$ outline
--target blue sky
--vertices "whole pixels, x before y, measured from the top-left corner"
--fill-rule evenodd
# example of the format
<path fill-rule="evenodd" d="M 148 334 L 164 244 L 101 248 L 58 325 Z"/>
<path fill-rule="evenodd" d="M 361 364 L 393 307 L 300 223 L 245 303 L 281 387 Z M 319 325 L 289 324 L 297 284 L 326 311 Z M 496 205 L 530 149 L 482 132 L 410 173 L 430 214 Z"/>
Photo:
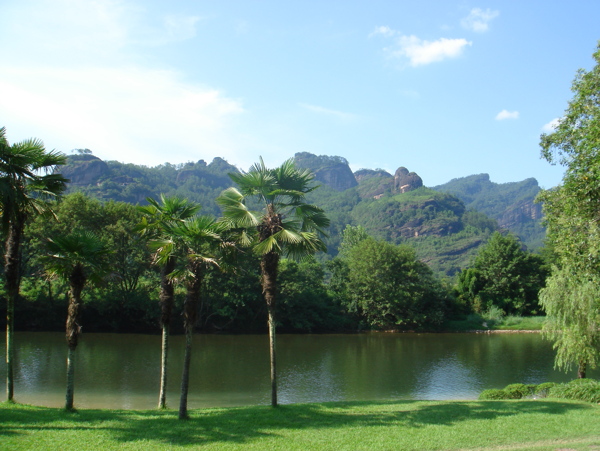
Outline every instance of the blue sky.
<path fill-rule="evenodd" d="M 271 167 L 301 151 L 346 157 L 353 169 L 382 168 L 392 172 L 401 165 L 419 174 L 427 187 L 472 174 L 489 173 L 493 182 L 504 183 L 535 177 L 544 188 L 559 184 L 563 170 L 540 159 L 539 137 L 564 111 L 571 96 L 570 86 L 578 68 L 591 69 L 592 55 L 600 38 L 600 2 L 594 0 L 550 1 L 289 1 L 255 0 L 235 1 L 5 0 L 0 3 L 0 126 L 5 126 L 10 142 L 38 136 L 47 146 L 67 153 L 76 148 L 89 148 L 102 159 L 153 166 L 166 162 L 177 163 L 220 157 L 245 170 L 261 156 Z"/>

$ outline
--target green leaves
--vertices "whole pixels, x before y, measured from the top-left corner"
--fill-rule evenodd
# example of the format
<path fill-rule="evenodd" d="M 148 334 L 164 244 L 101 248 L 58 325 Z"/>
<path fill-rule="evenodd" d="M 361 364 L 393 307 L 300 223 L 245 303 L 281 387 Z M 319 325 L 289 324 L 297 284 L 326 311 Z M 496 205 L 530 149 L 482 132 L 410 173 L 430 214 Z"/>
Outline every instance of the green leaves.
<path fill-rule="evenodd" d="M 300 258 L 326 248 L 319 237 L 325 235 L 325 230 L 329 225 L 329 220 L 319 207 L 305 203 L 304 196 L 316 188 L 310 184 L 314 177 L 309 171 L 296 169 L 292 158 L 275 169 L 268 169 L 261 158 L 259 162 L 252 166 L 248 173 L 229 175 L 240 188 L 229 188 L 220 195 L 216 202 L 223 208 L 224 221 L 231 227 L 246 230 L 242 236 L 258 255 L 264 255 L 272 252 L 296 258 Z M 245 203 L 255 196 L 263 205 L 263 211 L 251 211 Z"/>

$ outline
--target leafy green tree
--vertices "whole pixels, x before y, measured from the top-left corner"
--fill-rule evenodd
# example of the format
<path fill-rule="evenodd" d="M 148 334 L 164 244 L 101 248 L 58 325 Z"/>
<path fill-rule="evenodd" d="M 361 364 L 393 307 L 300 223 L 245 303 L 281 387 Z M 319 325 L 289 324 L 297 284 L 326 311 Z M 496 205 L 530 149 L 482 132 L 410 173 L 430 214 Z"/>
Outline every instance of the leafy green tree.
<path fill-rule="evenodd" d="M 370 327 L 379 329 L 423 327 L 424 326 L 435 327 L 443 321 L 445 312 L 446 296 L 440 284 L 434 277 L 428 266 L 417 259 L 414 250 L 407 246 L 398 246 L 368 237 L 349 249 L 347 253 L 348 276 L 349 310 L 358 312 Z"/>
<path fill-rule="evenodd" d="M 570 361 L 578 363 L 580 377 L 584 375 L 586 367 L 596 365 L 597 359 L 599 334 L 597 320 L 599 307 L 595 288 L 600 270 L 600 230 L 598 226 L 600 198 L 600 42 L 593 56 L 596 65 L 589 71 L 579 70 L 572 85 L 573 97 L 563 115 L 552 132 L 541 136 L 542 156 L 551 163 L 565 165 L 565 173 L 560 187 L 540 192 L 539 199 L 543 203 L 548 229 L 548 241 L 557 258 L 558 263 L 543 297 L 550 324 L 548 334 L 555 342 L 557 367 L 566 368 Z"/>
<path fill-rule="evenodd" d="M 193 330 L 197 321 L 199 300 L 206 272 L 211 266 L 218 266 L 217 255 L 218 249 L 222 243 L 220 232 L 224 231 L 223 223 L 218 224 L 211 218 L 207 216 L 199 216 L 180 222 L 165 224 L 165 229 L 168 239 L 156 240 L 152 244 L 157 247 L 158 263 L 165 266 L 173 256 L 177 254 L 177 247 L 182 250 L 186 259 L 186 270 L 173 272 L 173 277 L 181 280 L 185 283 L 186 293 L 183 309 L 184 326 L 186 335 L 179 410 L 179 419 L 187 418 L 187 404 L 189 385 L 189 376 L 192 348 Z"/>
<path fill-rule="evenodd" d="M 145 215 L 139 225 L 138 230 L 150 240 L 173 240 L 174 237 L 169 234 L 173 226 L 195 216 L 199 210 L 200 206 L 178 197 L 166 197 L 161 195 L 160 202 L 150 198 L 146 199 L 150 205 L 137 207 Z M 162 330 L 161 353 L 161 378 L 158 408 L 166 409 L 167 372 L 168 362 L 168 345 L 174 300 L 174 290 L 173 281 L 170 275 L 175 270 L 177 261 L 177 253 L 170 253 L 167 257 L 155 253 L 155 263 L 159 264 L 161 272 L 161 286 L 159 299 L 161 307 L 160 323 Z"/>
<path fill-rule="evenodd" d="M 252 166 L 247 174 L 230 174 L 231 179 L 239 186 L 239 190 L 235 188 L 229 188 L 222 193 L 217 200 L 223 209 L 225 219 L 234 227 L 247 229 L 249 233 L 243 236 L 245 240 L 261 258 L 260 264 L 263 293 L 267 305 L 270 348 L 271 380 L 271 403 L 273 407 L 277 406 L 276 350 L 275 335 L 276 321 L 277 279 L 280 256 L 285 255 L 295 258 L 302 258 L 327 249 L 320 237 L 330 222 L 320 208 L 305 202 L 305 195 L 318 187 L 312 183 L 314 176 L 307 170 L 299 170 L 294 166 L 293 159 L 288 160 L 279 167 L 273 169 L 267 168 L 262 159 L 258 163 Z M 247 199 L 256 199 L 262 207 L 262 211 L 251 211 L 247 204 Z"/>
<path fill-rule="evenodd" d="M 543 327 L 543 334 L 554 342 L 553 348 L 557 350 L 555 366 L 562 370 L 569 371 L 575 362 L 579 378 L 585 378 L 587 369 L 597 367 L 600 356 L 600 279 L 597 274 L 592 275 L 583 273 L 575 268 L 566 266 L 562 268 L 557 268 L 548 280 L 547 285 L 540 293 L 540 300 L 548 317 Z"/>
<path fill-rule="evenodd" d="M 66 403 L 64 407 L 68 410 L 73 409 L 74 391 L 74 378 L 75 354 L 81 329 L 78 321 L 81 302 L 81 294 L 88 280 L 96 281 L 101 279 L 108 271 L 106 257 L 109 253 L 108 247 L 93 234 L 88 232 L 74 232 L 70 234 L 48 239 L 47 247 L 49 252 L 43 260 L 45 264 L 47 274 L 52 277 L 60 277 L 69 282 L 69 302 L 66 326 L 66 338 L 68 346 Z"/>
<path fill-rule="evenodd" d="M 34 214 L 51 214 L 47 200 L 64 192 L 66 179 L 53 171 L 65 162 L 65 155 L 54 151 L 47 151 L 39 139 L 30 139 L 10 145 L 6 136 L 6 131 L 3 126 L 0 130 L 0 196 L 1 224 L 4 235 L 4 259 L 5 287 L 7 294 L 7 326 L 6 343 L 7 379 L 7 401 L 12 401 L 14 396 L 14 307 L 19 295 L 21 256 L 21 243 L 26 222 Z"/>
<path fill-rule="evenodd" d="M 523 250 L 518 239 L 511 235 L 503 235 L 496 231 L 484 246 L 479 250 L 472 267 L 462 272 L 459 277 L 457 288 L 460 297 L 467 300 L 474 310 L 478 312 L 488 311 L 493 305 L 501 309 L 508 314 L 527 314 L 536 313 L 538 308 L 538 292 L 543 287 L 547 272 L 542 257 Z"/>

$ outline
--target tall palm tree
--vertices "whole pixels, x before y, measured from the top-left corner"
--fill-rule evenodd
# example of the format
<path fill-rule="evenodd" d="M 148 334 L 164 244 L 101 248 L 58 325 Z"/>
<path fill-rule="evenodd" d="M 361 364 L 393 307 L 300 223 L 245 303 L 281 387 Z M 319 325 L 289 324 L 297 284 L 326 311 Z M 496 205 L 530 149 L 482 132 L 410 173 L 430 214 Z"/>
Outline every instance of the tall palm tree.
<path fill-rule="evenodd" d="M 150 240 L 171 240 L 169 229 L 173 226 L 195 216 L 201 207 L 183 198 L 175 197 L 166 197 L 161 193 L 160 202 L 151 198 L 147 198 L 149 205 L 137 207 L 145 215 L 137 229 Z M 175 270 L 177 259 L 177 254 L 173 252 L 166 256 L 159 256 L 159 252 L 154 254 L 154 262 L 160 266 L 161 276 L 161 286 L 159 298 L 161 309 L 160 325 L 162 330 L 161 353 L 161 366 L 160 387 L 158 409 L 166 408 L 167 373 L 168 363 L 168 349 L 171 319 L 174 302 L 174 293 L 173 280 L 169 275 Z"/>
<path fill-rule="evenodd" d="M 223 225 L 208 216 L 198 216 L 183 222 L 167 225 L 166 230 L 172 239 L 156 240 L 152 243 L 156 250 L 159 257 L 159 263 L 163 263 L 175 252 L 174 248 L 178 247 L 185 253 L 186 265 L 185 270 L 173 272 L 172 278 L 181 280 L 185 283 L 186 293 L 183 309 L 184 324 L 186 339 L 185 344 L 184 363 L 182 375 L 179 411 L 179 419 L 187 419 L 187 403 L 189 387 L 189 376 L 192 348 L 193 330 L 197 320 L 199 303 L 203 281 L 207 270 L 212 266 L 218 266 L 217 253 L 222 243 L 220 234 L 224 229 Z"/>
<path fill-rule="evenodd" d="M 232 226 L 249 230 L 245 238 L 260 257 L 261 282 L 268 313 L 268 319 L 271 377 L 271 405 L 277 407 L 276 338 L 276 309 L 278 264 L 281 256 L 289 256 L 293 258 L 302 258 L 327 249 L 320 237 L 325 235 L 324 229 L 329 226 L 329 220 L 319 207 L 306 203 L 305 195 L 318 187 L 311 183 L 315 177 L 310 171 L 297 169 L 292 158 L 288 160 L 279 167 L 272 169 L 266 167 L 261 157 L 259 163 L 253 165 L 247 173 L 230 174 L 231 179 L 239 186 L 239 190 L 235 188 L 229 188 L 222 193 L 217 200 L 223 209 L 224 217 Z M 257 199 L 263 208 L 259 211 L 251 211 L 247 205 L 247 199 Z"/>
<path fill-rule="evenodd" d="M 1 225 L 4 238 L 4 259 L 5 287 L 7 293 L 6 350 L 7 374 L 6 384 L 7 400 L 13 402 L 14 392 L 13 365 L 14 349 L 14 307 L 19 295 L 21 256 L 20 247 L 26 222 L 32 214 L 45 214 L 51 212 L 47 200 L 60 194 L 65 190 L 67 180 L 59 174 L 53 173 L 56 167 L 65 163 L 67 158 L 62 154 L 54 151 L 47 151 L 39 139 L 30 139 L 10 145 L 6 137 L 6 131 L 3 126 L 0 130 L 0 197 Z"/>
<path fill-rule="evenodd" d="M 66 338 L 68 346 L 66 399 L 65 408 L 69 410 L 73 409 L 74 389 L 74 368 L 75 354 L 81 329 L 78 319 L 81 302 L 81 293 L 88 280 L 98 281 L 108 272 L 106 257 L 109 253 L 107 246 L 94 234 L 90 232 L 81 232 L 75 231 L 70 234 L 56 237 L 48 240 L 47 246 L 49 253 L 41 259 L 45 267 L 47 274 L 51 277 L 60 277 L 69 283 L 69 301 L 66 325 Z"/>

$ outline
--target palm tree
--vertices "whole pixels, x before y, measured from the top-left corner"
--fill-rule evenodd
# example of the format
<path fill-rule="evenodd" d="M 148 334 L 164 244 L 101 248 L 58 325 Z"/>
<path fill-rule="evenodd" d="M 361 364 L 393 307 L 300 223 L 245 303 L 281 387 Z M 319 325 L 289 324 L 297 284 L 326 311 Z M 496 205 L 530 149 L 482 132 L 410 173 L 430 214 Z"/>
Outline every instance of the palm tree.
<path fill-rule="evenodd" d="M 159 257 L 159 263 L 164 263 L 174 254 L 177 247 L 184 251 L 187 261 L 185 271 L 173 271 L 172 278 L 182 280 L 186 287 L 186 295 L 183 308 L 184 325 L 186 338 L 185 345 L 184 363 L 182 375 L 179 411 L 179 419 L 187 419 L 187 402 L 189 386 L 189 376 L 192 346 L 193 330 L 197 321 L 198 307 L 203 282 L 206 271 L 212 266 L 218 266 L 216 255 L 222 242 L 220 234 L 224 229 L 222 224 L 217 223 L 211 218 L 207 216 L 198 216 L 189 220 L 167 226 L 166 230 L 172 238 L 164 240 L 156 240 L 152 243 L 156 250 Z"/>
<path fill-rule="evenodd" d="M 42 258 L 47 274 L 51 277 L 60 277 L 67 281 L 70 286 L 68 312 L 66 326 L 66 338 L 68 346 L 66 399 L 65 408 L 69 410 L 73 409 L 74 389 L 74 364 L 75 354 L 81 329 L 78 320 L 82 291 L 88 280 L 97 281 L 107 273 L 107 263 L 105 258 L 109 253 L 107 246 L 94 234 L 90 232 L 76 232 L 48 240 L 47 246 L 49 254 Z"/>
<path fill-rule="evenodd" d="M 324 229 L 329 226 L 329 221 L 321 208 L 305 203 L 305 195 L 318 187 L 312 184 L 314 177 L 308 170 L 300 170 L 295 167 L 293 159 L 289 159 L 278 168 L 268 169 L 261 158 L 259 163 L 253 165 L 247 173 L 230 174 L 231 178 L 240 188 L 229 188 L 222 193 L 217 200 L 223 209 L 225 220 L 229 221 L 231 227 L 243 228 L 249 231 L 246 240 L 260 257 L 261 282 L 268 313 L 268 318 L 271 378 L 271 405 L 277 407 L 276 342 L 275 330 L 276 324 L 275 312 L 277 293 L 277 277 L 279 260 L 282 255 L 294 258 L 302 258 L 327 249 L 320 237 L 325 235 Z M 262 211 L 251 211 L 246 204 L 249 198 L 256 198 L 262 206 Z"/>
<path fill-rule="evenodd" d="M 30 139 L 10 145 L 6 137 L 6 131 L 3 126 L 0 130 L 0 197 L 1 225 L 4 236 L 4 257 L 5 287 L 7 294 L 7 309 L 6 354 L 7 370 L 6 389 L 8 401 L 13 401 L 14 393 L 13 365 L 14 349 L 14 307 L 19 295 L 21 256 L 20 247 L 26 222 L 32 214 L 44 214 L 52 212 L 47 201 L 65 191 L 67 179 L 58 174 L 53 173 L 56 167 L 65 163 L 67 158 L 62 154 L 54 151 L 46 151 L 42 142 L 37 139 Z"/>
<path fill-rule="evenodd" d="M 150 240 L 168 240 L 173 238 L 169 235 L 169 228 L 194 216 L 199 211 L 200 206 L 180 197 L 166 197 L 161 194 L 159 202 L 151 198 L 147 198 L 149 205 L 138 207 L 140 211 L 146 215 L 138 226 L 138 230 Z M 176 253 L 172 253 L 165 257 L 164 255 L 159 258 L 159 253 L 154 253 L 154 262 L 160 266 L 161 276 L 161 287 L 159 296 L 161 309 L 160 325 L 162 329 L 160 390 L 158 408 L 162 409 L 166 408 L 167 373 L 168 361 L 168 347 L 171 321 L 174 302 L 174 293 L 173 280 L 168 276 L 175 270 L 177 259 Z"/>

